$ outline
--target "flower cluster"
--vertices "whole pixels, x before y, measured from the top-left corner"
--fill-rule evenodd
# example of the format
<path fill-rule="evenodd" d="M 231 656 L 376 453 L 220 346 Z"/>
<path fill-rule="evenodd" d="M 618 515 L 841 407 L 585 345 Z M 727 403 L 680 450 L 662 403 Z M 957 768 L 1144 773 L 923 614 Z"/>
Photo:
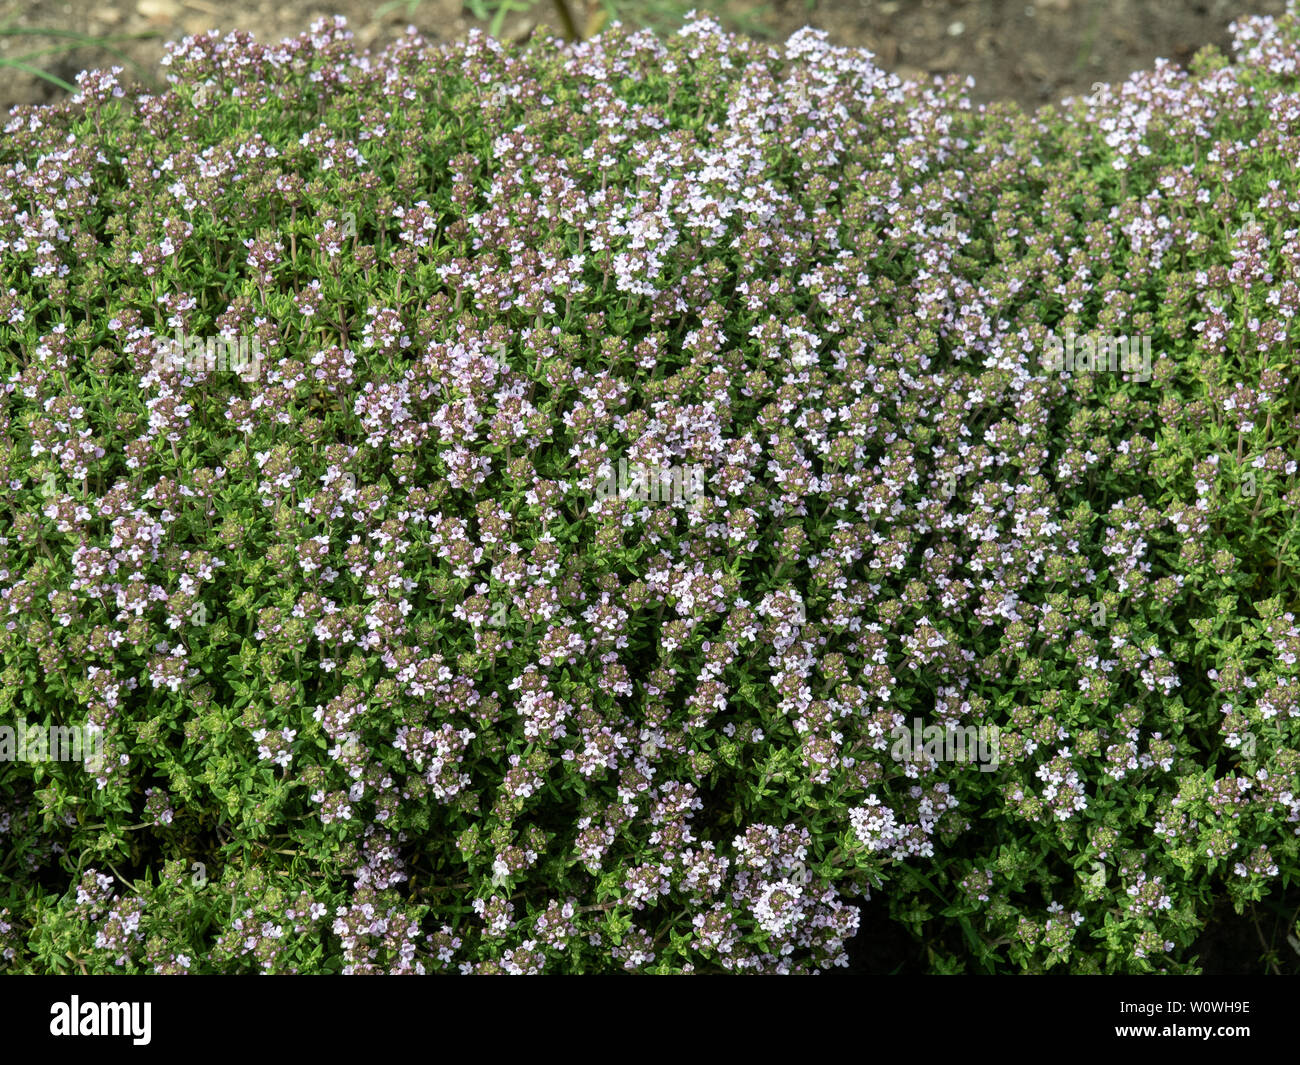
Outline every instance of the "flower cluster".
<path fill-rule="evenodd" d="M 1300 155 L 1300 11 L 1236 24 L 1234 63 L 1212 50 L 1035 113 L 974 106 L 958 79 L 908 83 L 810 29 L 777 47 L 730 36 L 705 18 L 664 39 L 617 24 L 585 43 L 400 40 L 378 56 L 358 55 L 341 19 L 276 45 L 212 32 L 170 47 L 167 91 L 128 99 L 110 71 L 83 77 L 73 99 L 9 114 L 0 163 L 0 719 L 92 725 L 105 757 L 57 776 L 19 762 L 0 777 L 0 833 L 16 885 L 0 911 L 0 968 L 16 971 L 317 972 L 817 972 L 850 965 L 863 903 L 912 929 L 931 919 L 994 971 L 1187 971 L 1218 896 L 1251 905 L 1300 873 L 1300 645 L 1295 326 L 1300 211 L 1285 162 Z M 1043 367 L 1054 337 L 1150 338 L 1151 365 L 1068 374 Z M 933 751 L 898 759 L 891 737 L 913 726 L 999 737 L 991 767 Z M 258 354 L 235 375 L 167 357 L 174 336 L 236 339 Z M 929 952 L 946 971 L 974 962 Z"/>

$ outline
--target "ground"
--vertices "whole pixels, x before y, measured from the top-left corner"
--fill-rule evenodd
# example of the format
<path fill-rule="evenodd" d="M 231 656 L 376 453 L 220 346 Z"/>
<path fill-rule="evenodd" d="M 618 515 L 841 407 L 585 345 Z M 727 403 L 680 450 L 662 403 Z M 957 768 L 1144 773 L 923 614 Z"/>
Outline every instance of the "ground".
<path fill-rule="evenodd" d="M 1204 45 L 1214 43 L 1227 52 L 1230 21 L 1249 14 L 1279 14 L 1285 0 L 1032 0 L 778 0 L 758 5 L 747 0 L 699 1 L 697 10 L 718 12 L 728 26 L 779 42 L 806 24 L 827 30 L 833 43 L 870 49 L 884 68 L 911 77 L 939 74 L 973 75 L 975 101 L 1015 100 L 1029 107 L 1090 90 L 1094 82 L 1116 82 L 1164 57 L 1183 65 Z M 80 69 L 133 62 L 136 81 L 161 86 L 159 62 L 165 41 L 210 30 L 244 29 L 263 41 L 298 34 L 320 16 L 343 14 L 362 48 L 381 46 L 412 24 L 431 39 L 453 39 L 488 21 L 474 17 L 472 6 L 484 0 L 327 0 L 64 0 L 31 5 L 25 0 L 0 0 L 0 64 L 32 52 L 42 53 L 22 61 L 71 82 Z M 1281 898 L 1239 916 L 1225 906 L 1197 946 L 1207 973 L 1297 972 L 1300 946 L 1288 947 L 1285 937 L 1300 909 L 1300 888 L 1294 887 Z M 864 912 L 863 934 L 852 943 L 853 972 L 924 971 L 929 944 L 917 943 L 871 908 Z M 0 65 L 0 109 L 54 99 L 64 90 L 11 65 Z M 672 27 L 690 7 L 689 0 L 632 0 L 619 6 L 624 21 Z M 554 0 L 538 0 L 531 10 L 508 16 L 502 34 L 516 39 L 541 24 L 560 30 Z M 572 0 L 577 24 L 591 27 L 601 4 Z M 63 51 L 69 33 L 107 39 L 106 44 Z"/>
<path fill-rule="evenodd" d="M 698 0 L 698 10 L 718 13 L 730 27 L 779 41 L 806 24 L 827 30 L 833 43 L 868 48 L 885 68 L 910 77 L 953 73 L 975 77 L 975 101 L 1014 99 L 1029 107 L 1089 90 L 1095 81 L 1117 81 L 1163 57 L 1184 65 L 1199 48 L 1211 42 L 1227 51 L 1229 22 L 1247 14 L 1280 14 L 1285 0 L 783 0 Z M 472 27 L 489 25 L 473 13 L 488 15 L 502 0 L 221 0 L 61 0 L 33 5 L 26 0 L 0 0 L 0 60 L 68 45 L 67 32 L 109 40 L 120 56 L 102 46 L 53 51 L 23 60 L 70 82 L 82 68 L 123 64 L 122 55 L 138 65 L 137 79 L 159 86 L 164 41 L 211 30 L 243 29 L 263 40 L 295 35 L 321 15 L 344 14 L 362 48 L 380 46 L 413 24 L 429 39 L 455 39 Z M 0 66 L 0 108 L 49 100 L 64 90 L 13 66 Z M 689 8 L 692 0 L 602 0 L 616 7 L 624 21 L 672 27 Z M 519 37 L 540 24 L 561 32 L 555 0 L 534 0 L 531 10 L 510 13 L 502 25 L 503 36 Z M 602 10 L 601 0 L 569 0 L 578 27 L 590 26 Z M 530 0 L 506 0 L 519 7 Z"/>

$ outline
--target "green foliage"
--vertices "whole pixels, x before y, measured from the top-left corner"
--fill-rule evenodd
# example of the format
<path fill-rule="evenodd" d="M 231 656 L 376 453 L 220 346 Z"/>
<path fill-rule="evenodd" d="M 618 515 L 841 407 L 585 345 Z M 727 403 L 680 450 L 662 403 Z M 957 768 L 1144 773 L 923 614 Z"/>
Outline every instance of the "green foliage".
<path fill-rule="evenodd" d="M 908 86 L 808 33 L 781 50 L 730 38 L 703 20 L 665 43 L 620 27 L 575 51 L 474 40 L 445 49 L 401 41 L 371 65 L 357 62 L 340 27 L 319 26 L 282 52 L 235 36 L 174 50 L 169 92 L 127 101 L 108 76 L 83 79 L 84 99 L 14 115 L 0 151 L 0 485 L 0 722 L 102 728 L 104 762 L 0 761 L 0 956 L 8 972 L 813 971 L 844 964 L 866 899 L 918 942 L 933 973 L 1196 973 L 1202 936 L 1222 906 L 1300 934 L 1286 901 L 1300 871 L 1297 537 L 1296 232 L 1287 188 L 1298 143 L 1274 118 L 1290 99 L 1299 33 L 1292 14 L 1233 67 L 1204 54 L 1191 80 L 1165 71 L 1028 117 L 1012 106 L 973 110 L 956 81 Z M 1047 337 L 1095 332 L 1153 337 L 1151 373 L 1044 370 Z M 607 463 L 623 454 L 707 469 L 702 500 L 600 492 Z M 996 729 L 996 765 L 910 747 L 912 721 Z M 187 362 L 160 357 L 182 325 L 187 336 L 255 339 L 253 351 L 179 345 Z"/>

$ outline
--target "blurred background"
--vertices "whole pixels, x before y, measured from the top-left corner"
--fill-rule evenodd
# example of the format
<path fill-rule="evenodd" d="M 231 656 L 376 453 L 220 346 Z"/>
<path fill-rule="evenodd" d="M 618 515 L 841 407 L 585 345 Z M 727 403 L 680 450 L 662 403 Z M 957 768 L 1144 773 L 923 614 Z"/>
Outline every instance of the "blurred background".
<path fill-rule="evenodd" d="M 1227 52 L 1229 23 L 1248 14 L 1281 14 L 1286 0 L 717 0 L 337 0 L 35 0 L 0 0 L 0 107 L 46 102 L 68 91 L 78 70 L 123 65 L 123 80 L 155 88 L 163 84 L 158 63 L 165 41 L 211 30 L 243 29 L 266 41 L 306 31 L 315 17 L 345 15 L 360 48 L 381 46 L 413 25 L 430 39 L 456 39 L 475 26 L 517 41 L 534 32 L 572 38 L 590 36 L 612 19 L 669 33 L 691 9 L 713 14 L 730 30 L 778 43 L 806 24 L 826 30 L 834 44 L 868 48 L 882 67 L 911 78 L 951 74 L 975 77 L 975 101 L 1015 100 L 1031 108 L 1070 94 L 1087 93 L 1094 81 L 1119 81 L 1161 57 L 1185 65 L 1201 47 L 1212 43 Z"/>

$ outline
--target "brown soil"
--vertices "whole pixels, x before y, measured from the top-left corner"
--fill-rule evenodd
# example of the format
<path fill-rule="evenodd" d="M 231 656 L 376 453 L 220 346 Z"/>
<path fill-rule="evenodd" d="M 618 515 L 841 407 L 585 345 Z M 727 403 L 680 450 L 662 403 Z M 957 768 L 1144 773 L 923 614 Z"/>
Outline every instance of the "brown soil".
<path fill-rule="evenodd" d="M 1226 53 L 1229 48 L 1229 23 L 1247 15 L 1281 14 L 1285 0 L 943 0 L 818 0 L 811 14 L 804 13 L 805 0 L 777 0 L 783 33 L 808 21 L 828 31 L 833 41 L 863 46 L 876 54 L 878 64 L 902 76 L 918 78 L 939 74 L 971 75 L 975 78 L 974 100 L 1015 99 L 1030 108 L 1066 95 L 1090 92 L 1094 81 L 1117 82 L 1165 57 L 1184 66 L 1202 46 L 1213 43 Z"/>
<path fill-rule="evenodd" d="M 1280 14 L 1285 0 L 761 0 L 698 0 L 699 11 L 714 10 L 729 27 L 779 41 L 806 24 L 827 30 L 833 43 L 868 48 L 883 67 L 909 77 L 953 74 L 974 76 L 976 101 L 1013 99 L 1031 107 L 1066 95 L 1088 92 L 1096 81 L 1115 82 L 1163 57 L 1184 65 L 1199 48 L 1212 42 L 1227 52 L 1229 22 L 1247 14 Z M 133 81 L 160 86 L 163 41 L 214 29 L 243 29 L 264 40 L 296 35 L 322 15 L 344 14 L 361 48 L 380 47 L 412 25 L 430 39 L 455 39 L 475 25 L 483 26 L 459 0 L 284 0 L 56 0 L 32 5 L 24 0 L 0 0 L 0 28 L 66 31 L 102 38 L 134 36 L 111 44 L 141 68 Z M 103 48 L 90 46 L 24 59 L 70 83 L 83 68 L 124 65 L 122 58 Z M 30 73 L 0 66 L 0 107 L 51 100 L 64 91 Z M 539 26 L 560 32 L 554 2 L 539 0 L 529 12 L 509 16 L 502 36 L 518 37 Z M 659 12 L 675 0 L 629 0 L 619 5 L 626 21 L 644 21 L 667 29 L 680 21 Z M 0 61 L 65 43 L 58 36 L 0 35 Z M 577 23 L 584 27 L 600 10 L 599 0 L 570 0 Z M 691 0 L 677 0 L 679 17 Z"/>

